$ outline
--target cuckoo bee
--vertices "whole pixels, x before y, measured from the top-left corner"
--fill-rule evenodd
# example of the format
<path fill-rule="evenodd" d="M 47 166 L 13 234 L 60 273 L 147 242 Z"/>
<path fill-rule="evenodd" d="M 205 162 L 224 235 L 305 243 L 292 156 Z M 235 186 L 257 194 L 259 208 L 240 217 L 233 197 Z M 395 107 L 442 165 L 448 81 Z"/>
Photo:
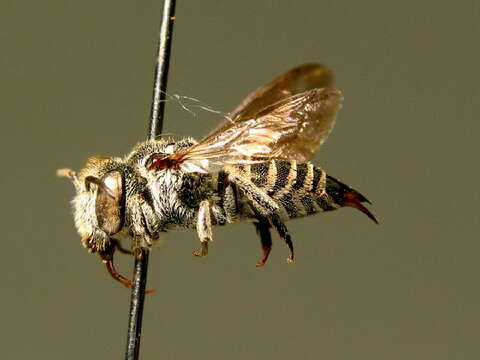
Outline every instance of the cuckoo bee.
<path fill-rule="evenodd" d="M 270 230 L 274 228 L 289 248 L 288 264 L 294 262 L 294 246 L 285 221 L 345 207 L 355 207 L 377 223 L 376 217 L 362 204 L 369 201 L 361 194 L 308 161 L 315 151 L 324 141 L 332 130 L 343 99 L 341 92 L 332 87 L 332 72 L 320 64 L 306 64 L 293 69 L 252 93 L 208 135 L 198 142 L 191 138 L 178 141 L 164 137 L 139 143 L 124 157 L 92 157 L 78 174 L 68 169 L 59 170 L 59 175 L 70 177 L 77 191 L 73 203 L 75 224 L 85 246 L 91 253 L 97 253 L 106 264 L 111 275 L 128 287 L 132 282 L 116 272 L 112 262 L 115 250 L 130 251 L 121 249 L 119 239 L 126 238 L 131 241 L 131 251 L 142 248 L 151 248 L 164 232 L 180 229 L 195 229 L 200 240 L 200 249 L 193 254 L 202 257 L 207 255 L 209 244 L 212 240 L 212 227 L 240 221 L 252 221 L 260 238 L 263 255 L 257 266 L 265 265 L 271 250 L 272 242 Z"/>

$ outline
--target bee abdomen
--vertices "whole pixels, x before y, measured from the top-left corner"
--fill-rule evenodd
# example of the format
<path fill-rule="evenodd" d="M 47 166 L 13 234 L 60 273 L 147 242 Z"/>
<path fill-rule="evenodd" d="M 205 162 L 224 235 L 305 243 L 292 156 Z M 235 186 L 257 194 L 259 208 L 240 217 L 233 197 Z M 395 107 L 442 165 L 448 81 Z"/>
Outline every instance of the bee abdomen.
<path fill-rule="evenodd" d="M 310 163 L 299 163 L 295 161 L 280 161 L 277 160 L 273 161 L 251 165 L 249 169 L 245 169 L 253 183 L 264 191 L 276 201 L 283 208 L 285 217 L 290 218 L 296 218 L 311 215 L 323 211 L 337 208 L 326 192 L 327 175 L 322 169 L 315 167 Z"/>
<path fill-rule="evenodd" d="M 347 185 L 328 175 L 324 170 L 308 162 L 302 163 L 294 161 L 270 160 L 272 161 L 255 164 L 238 166 L 236 170 L 239 176 L 249 180 L 253 185 L 273 199 L 280 209 L 280 217 L 285 220 L 307 216 L 326 211 L 331 211 L 346 206 L 357 208 L 368 215 L 376 223 L 376 218 L 360 203 L 369 202 L 364 196 Z M 245 216 L 252 216 L 252 214 L 237 210 Z M 233 222 L 229 218 L 227 222 Z"/>

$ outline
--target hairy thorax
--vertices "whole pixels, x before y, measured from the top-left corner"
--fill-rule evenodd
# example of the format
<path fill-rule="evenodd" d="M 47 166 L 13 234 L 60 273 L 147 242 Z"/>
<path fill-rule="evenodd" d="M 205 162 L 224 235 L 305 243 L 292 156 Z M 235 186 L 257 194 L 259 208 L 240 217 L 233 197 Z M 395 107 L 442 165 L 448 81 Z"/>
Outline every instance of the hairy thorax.
<path fill-rule="evenodd" d="M 73 201 L 76 224 L 84 245 L 93 252 L 104 251 L 111 237 L 130 237 L 139 241 L 144 245 L 151 246 L 161 233 L 169 230 L 195 227 L 199 203 L 212 196 L 214 184 L 210 174 L 187 173 L 176 169 L 167 169 L 159 171 L 148 170 L 148 163 L 152 156 L 163 155 L 167 156 L 182 148 L 190 146 L 195 143 L 193 139 L 187 138 L 176 142 L 170 139 L 165 139 L 140 143 L 124 158 L 104 157 L 93 157 L 88 160 L 86 165 L 79 174 L 76 182 L 77 194 Z M 102 190 L 99 186 L 113 181 L 111 173 L 115 175 L 121 187 L 117 191 L 118 199 L 111 200 L 112 194 L 104 195 L 107 205 L 115 204 L 113 211 L 118 210 L 118 216 L 121 222 L 115 231 L 109 231 L 111 224 L 102 222 L 107 210 L 112 211 L 112 206 L 99 206 L 99 199 L 102 195 Z M 113 217 L 108 213 L 108 220 Z M 106 192 L 111 192 L 107 187 Z"/>

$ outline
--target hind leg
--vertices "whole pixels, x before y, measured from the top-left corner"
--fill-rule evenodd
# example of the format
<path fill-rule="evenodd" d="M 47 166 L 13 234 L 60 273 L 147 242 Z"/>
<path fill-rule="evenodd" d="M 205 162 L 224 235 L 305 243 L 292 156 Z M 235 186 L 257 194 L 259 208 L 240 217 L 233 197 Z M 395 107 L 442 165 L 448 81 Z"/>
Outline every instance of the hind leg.
<path fill-rule="evenodd" d="M 236 184 L 239 188 L 249 200 L 255 214 L 263 218 L 266 218 L 277 231 L 282 239 L 284 240 L 288 247 L 291 255 L 287 258 L 287 263 L 294 263 L 294 249 L 292 241 L 287 228 L 281 219 L 279 208 L 278 204 L 268 195 L 249 181 L 243 178 L 230 174 L 229 176 L 229 180 Z"/>
<path fill-rule="evenodd" d="M 278 216 L 275 215 L 271 217 L 271 222 L 272 224 L 276 229 L 281 238 L 284 240 L 288 247 L 290 252 L 290 256 L 286 259 L 286 262 L 290 264 L 294 262 L 294 250 L 293 243 L 291 239 L 291 237 L 286 226 L 280 219 Z"/>
<path fill-rule="evenodd" d="M 254 224 L 256 228 L 257 234 L 259 235 L 263 252 L 263 257 L 261 261 L 257 262 L 256 267 L 263 267 L 268 259 L 272 246 L 272 242 L 270 230 L 270 225 L 267 221 L 263 220 L 259 220 L 259 222 L 255 222 Z"/>

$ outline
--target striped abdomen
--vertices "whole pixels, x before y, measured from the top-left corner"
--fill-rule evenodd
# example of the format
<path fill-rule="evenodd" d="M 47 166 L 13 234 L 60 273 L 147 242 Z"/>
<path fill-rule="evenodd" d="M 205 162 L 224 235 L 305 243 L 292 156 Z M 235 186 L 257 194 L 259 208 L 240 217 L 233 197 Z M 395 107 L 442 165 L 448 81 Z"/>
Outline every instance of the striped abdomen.
<path fill-rule="evenodd" d="M 282 216 L 285 220 L 315 214 L 319 212 L 334 210 L 342 206 L 346 206 L 345 199 L 350 196 L 360 201 L 367 201 L 364 197 L 354 190 L 330 176 L 327 175 L 326 172 L 310 163 L 299 163 L 295 161 L 280 161 L 276 160 L 268 162 L 247 166 L 243 166 L 241 170 L 242 175 L 251 180 L 255 185 L 266 193 L 280 205 Z"/>

